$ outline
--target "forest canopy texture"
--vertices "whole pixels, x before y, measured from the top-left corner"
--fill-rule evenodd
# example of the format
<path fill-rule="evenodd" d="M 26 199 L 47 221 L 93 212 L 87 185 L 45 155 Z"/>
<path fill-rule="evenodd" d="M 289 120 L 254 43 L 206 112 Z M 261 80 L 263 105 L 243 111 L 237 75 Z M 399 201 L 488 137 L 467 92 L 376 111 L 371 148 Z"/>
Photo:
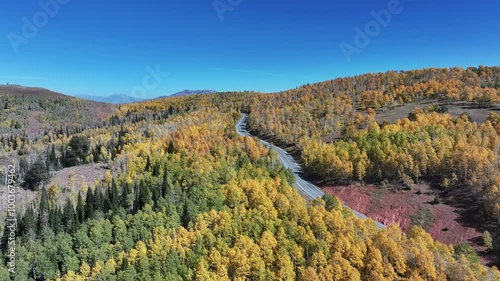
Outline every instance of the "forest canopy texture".
<path fill-rule="evenodd" d="M 493 113 L 482 123 L 473 122 L 466 116 L 455 116 L 427 108 L 394 122 L 378 123 L 375 118 L 379 111 L 423 99 L 491 105 L 500 100 L 500 69 L 496 66 L 464 69 L 434 69 L 366 75 L 329 81 L 270 95 L 250 92 L 217 94 L 156 100 L 121 106 L 106 119 L 76 130 L 48 126 L 43 137 L 37 139 L 23 138 L 19 127 L 5 134 L 1 146 L 2 156 L 15 156 L 26 189 L 39 190 L 36 199 L 18 215 L 16 280 L 500 280 L 500 271 L 482 265 L 476 253 L 467 245 L 446 245 L 436 241 L 420 227 L 413 227 L 405 234 L 395 225 L 380 230 L 372 220 L 359 219 L 335 197 L 326 197 L 307 202 L 294 187 L 294 176 L 281 166 L 276 152 L 263 146 L 257 138 L 237 136 L 235 126 L 242 111 L 250 113 L 250 129 L 277 142 L 296 145 L 308 174 L 339 181 L 380 180 L 418 180 L 423 177 L 433 178 L 445 186 L 468 188 L 491 217 L 500 218 L 500 176 L 498 167 L 499 115 Z M 72 189 L 64 187 L 41 188 L 51 172 L 88 163 L 104 165 L 107 169 L 102 180 Z M 3 261 L 0 266 L 0 280 L 11 280 Z M 6 254 L 7 246 L 5 231 L 0 244 L 1 252 Z M 9 110 L 21 110 L 10 97 Z"/>

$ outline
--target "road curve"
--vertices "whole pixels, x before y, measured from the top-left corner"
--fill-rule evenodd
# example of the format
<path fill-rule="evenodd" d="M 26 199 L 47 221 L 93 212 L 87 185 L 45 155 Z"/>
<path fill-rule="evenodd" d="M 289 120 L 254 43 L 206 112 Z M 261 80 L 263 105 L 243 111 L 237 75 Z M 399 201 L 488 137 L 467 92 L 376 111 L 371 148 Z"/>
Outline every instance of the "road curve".
<path fill-rule="evenodd" d="M 266 147 L 270 147 L 274 149 L 278 154 L 280 160 L 284 167 L 292 171 L 294 174 L 296 181 L 295 186 L 296 184 L 297 189 L 310 199 L 315 199 L 324 195 L 324 192 L 318 187 L 306 180 L 302 177 L 303 173 L 302 169 L 293 158 L 290 154 L 281 148 L 274 145 L 266 141 L 260 139 L 260 142 L 264 144 Z M 252 136 L 246 129 L 249 117 L 249 114 L 241 113 L 242 117 L 236 125 L 236 130 L 240 136 Z M 351 209 L 352 211 L 358 218 L 369 219 L 368 217 L 356 211 Z M 385 225 L 375 221 L 378 228 L 385 228 Z"/>

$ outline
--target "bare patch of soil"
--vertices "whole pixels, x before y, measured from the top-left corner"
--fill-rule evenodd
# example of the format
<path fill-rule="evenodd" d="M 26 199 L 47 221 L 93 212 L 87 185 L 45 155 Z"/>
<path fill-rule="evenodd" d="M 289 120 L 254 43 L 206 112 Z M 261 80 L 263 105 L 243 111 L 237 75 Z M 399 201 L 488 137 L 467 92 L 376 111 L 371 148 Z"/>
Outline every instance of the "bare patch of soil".
<path fill-rule="evenodd" d="M 448 109 L 448 113 L 455 117 L 460 115 L 464 113 L 468 113 L 471 118 L 471 121 L 478 123 L 480 123 L 485 122 L 490 112 L 495 111 L 497 110 L 494 108 L 478 106 L 464 104 L 462 105 L 447 105 Z"/>
<path fill-rule="evenodd" d="M 102 180 L 105 172 L 107 170 L 103 164 L 88 164 L 90 165 L 85 165 L 66 168 L 56 172 L 52 175 L 50 181 L 45 186 L 45 188 L 49 188 L 54 185 L 58 187 L 61 191 L 58 202 L 62 204 L 66 198 L 70 197 L 74 200 L 81 189 L 84 193 L 86 191 L 85 187 L 92 186 L 93 182 Z M 24 189 L 16 185 L 16 213 L 23 213 L 30 204 L 39 197 L 39 192 Z M 8 189 L 6 185 L 0 185 L 0 222 L 4 221 L 7 209 Z"/>
<path fill-rule="evenodd" d="M 92 186 L 95 181 L 101 182 L 103 179 L 105 171 L 107 170 L 105 165 L 97 163 L 98 164 L 91 164 L 79 166 L 65 168 L 62 170 L 55 172 L 52 176 L 50 182 L 46 184 L 46 188 L 50 188 L 51 186 L 55 186 L 59 188 L 63 194 L 68 193 L 69 195 L 76 196 L 79 191 L 86 192 L 86 188 Z M 60 200 L 61 199 L 66 196 L 61 196 Z"/>
<path fill-rule="evenodd" d="M 485 249 L 482 244 L 482 232 L 487 229 L 493 234 L 498 231 L 487 222 L 481 214 L 477 203 L 473 203 L 469 192 L 462 190 L 447 192 L 431 188 L 428 184 L 415 184 L 411 186 L 411 190 L 400 190 L 400 186 L 391 185 L 386 187 L 371 185 L 352 184 L 342 186 L 338 185 L 322 187 L 325 193 L 336 196 L 346 205 L 373 219 L 388 225 L 395 223 L 399 225 L 403 231 L 408 231 L 412 224 L 417 222 L 418 217 L 427 213 L 425 228 L 434 239 L 446 244 L 458 244 L 464 242 L 470 243 L 480 255 L 485 264 L 498 266 L 500 262 L 498 253 L 483 254 Z M 434 201 L 437 195 L 441 199 L 441 204 Z"/>
<path fill-rule="evenodd" d="M 94 116 L 99 120 L 103 120 L 105 119 L 115 112 L 118 107 L 117 105 L 104 103 L 98 102 L 93 102 L 92 108 L 90 113 Z"/>
<path fill-rule="evenodd" d="M 376 117 L 376 121 L 380 123 L 385 122 L 393 123 L 400 119 L 407 117 L 410 113 L 415 111 L 418 108 L 425 109 L 432 105 L 446 106 L 448 109 L 447 113 L 448 113 L 454 117 L 458 117 L 462 114 L 467 113 L 471 117 L 471 121 L 478 123 L 486 121 L 488 114 L 492 111 L 498 110 L 495 105 L 488 106 L 486 105 L 478 105 L 466 102 L 454 103 L 450 103 L 443 101 L 438 102 L 435 100 L 428 99 L 409 103 L 389 109 L 385 108 L 377 111 Z"/>
<path fill-rule="evenodd" d="M 43 136 L 44 132 L 43 125 L 40 121 L 39 117 L 45 113 L 41 111 L 30 111 L 28 117 L 28 125 L 26 129 L 26 132 L 28 136 L 32 137 Z"/>
<path fill-rule="evenodd" d="M 400 119 L 407 117 L 410 113 L 415 111 L 415 109 L 420 108 L 426 108 L 432 104 L 433 104 L 433 100 L 423 100 L 425 101 L 414 102 L 401 105 L 395 107 L 391 109 L 385 108 L 377 111 L 375 118 L 378 123 L 386 122 L 393 123 Z"/>

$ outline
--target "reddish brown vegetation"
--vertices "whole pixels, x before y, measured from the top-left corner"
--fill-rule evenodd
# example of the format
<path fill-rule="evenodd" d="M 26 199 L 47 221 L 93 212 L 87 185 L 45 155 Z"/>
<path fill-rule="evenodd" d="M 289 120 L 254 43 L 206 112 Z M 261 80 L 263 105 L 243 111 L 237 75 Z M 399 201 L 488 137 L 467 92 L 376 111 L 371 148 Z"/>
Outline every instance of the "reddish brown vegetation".
<path fill-rule="evenodd" d="M 383 188 L 373 185 L 366 185 L 357 184 L 353 185 L 347 185 L 323 186 L 324 193 L 336 196 L 346 205 L 374 219 L 387 225 L 395 223 L 399 225 L 404 232 L 408 231 L 412 223 L 412 217 L 425 207 L 432 213 L 432 222 L 426 229 L 435 239 L 443 243 L 456 245 L 465 242 L 469 243 L 480 253 L 486 249 L 482 243 L 482 235 L 484 225 L 487 225 L 482 216 L 478 207 L 467 200 L 467 192 L 454 191 L 443 197 L 443 193 L 430 187 L 426 184 L 420 184 L 412 185 L 412 191 L 394 191 L 394 186 Z M 495 254 L 483 257 L 483 263 L 499 265 L 499 261 Z M 435 196 L 442 196 L 444 203 L 432 204 Z M 450 202 L 461 202 L 451 205 Z"/>

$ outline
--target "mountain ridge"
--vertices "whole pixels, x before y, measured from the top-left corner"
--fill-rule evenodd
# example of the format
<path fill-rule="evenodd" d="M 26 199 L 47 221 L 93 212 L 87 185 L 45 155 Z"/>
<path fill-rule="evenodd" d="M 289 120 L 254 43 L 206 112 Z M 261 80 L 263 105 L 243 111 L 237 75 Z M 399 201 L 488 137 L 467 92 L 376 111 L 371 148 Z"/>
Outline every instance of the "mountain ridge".
<path fill-rule="evenodd" d="M 191 90 L 187 89 L 182 91 L 181 91 L 168 96 L 161 96 L 157 98 L 177 97 L 186 96 L 196 95 L 209 94 L 210 94 L 218 92 L 216 91 L 207 89 L 199 90 Z"/>
<path fill-rule="evenodd" d="M 119 105 L 122 104 L 132 103 L 155 99 L 160 99 L 172 97 L 181 97 L 195 95 L 210 94 L 218 92 L 216 91 L 207 89 L 199 90 L 190 90 L 188 89 L 169 95 L 160 96 L 152 98 L 141 98 L 135 97 L 125 94 L 114 94 L 107 96 L 83 95 L 78 95 L 74 97 L 93 101 Z"/>
<path fill-rule="evenodd" d="M 80 95 L 76 96 L 76 97 L 93 101 L 114 104 L 123 104 L 137 102 L 143 101 L 148 99 L 141 98 L 137 98 L 126 94 L 111 94 L 113 95 L 105 96 L 84 95 Z"/>

